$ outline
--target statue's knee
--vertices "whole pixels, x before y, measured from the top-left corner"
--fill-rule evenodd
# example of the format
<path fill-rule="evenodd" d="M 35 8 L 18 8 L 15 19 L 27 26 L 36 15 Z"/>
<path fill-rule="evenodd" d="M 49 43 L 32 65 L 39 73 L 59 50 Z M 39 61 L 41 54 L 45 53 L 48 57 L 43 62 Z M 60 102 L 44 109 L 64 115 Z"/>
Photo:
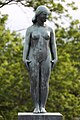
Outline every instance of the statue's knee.
<path fill-rule="evenodd" d="M 37 89 L 37 81 L 35 80 L 31 80 L 31 89 L 33 90 Z"/>
<path fill-rule="evenodd" d="M 41 84 L 41 89 L 43 89 L 43 90 L 48 88 L 49 84 L 48 86 L 48 83 L 44 82 Z"/>

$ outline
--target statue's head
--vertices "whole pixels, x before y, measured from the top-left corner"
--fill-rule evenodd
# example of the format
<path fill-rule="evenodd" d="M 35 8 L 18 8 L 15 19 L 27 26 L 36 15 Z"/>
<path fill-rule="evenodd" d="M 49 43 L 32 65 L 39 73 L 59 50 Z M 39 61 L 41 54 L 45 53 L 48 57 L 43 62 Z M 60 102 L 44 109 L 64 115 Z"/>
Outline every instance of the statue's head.
<path fill-rule="evenodd" d="M 37 17 L 41 14 L 46 14 L 47 17 L 50 13 L 50 11 L 46 6 L 42 5 L 40 6 L 36 9 L 34 18 L 32 20 L 33 23 L 36 23 L 37 19 Z"/>

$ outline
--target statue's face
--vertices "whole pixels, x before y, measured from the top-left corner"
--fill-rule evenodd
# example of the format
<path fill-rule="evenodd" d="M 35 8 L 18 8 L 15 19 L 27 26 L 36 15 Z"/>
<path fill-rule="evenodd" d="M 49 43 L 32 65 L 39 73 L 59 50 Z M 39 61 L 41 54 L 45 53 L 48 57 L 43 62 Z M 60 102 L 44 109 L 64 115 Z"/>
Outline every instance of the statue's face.
<path fill-rule="evenodd" d="M 46 22 L 47 17 L 48 17 L 46 12 L 43 12 L 38 16 L 40 21 L 45 22 Z"/>

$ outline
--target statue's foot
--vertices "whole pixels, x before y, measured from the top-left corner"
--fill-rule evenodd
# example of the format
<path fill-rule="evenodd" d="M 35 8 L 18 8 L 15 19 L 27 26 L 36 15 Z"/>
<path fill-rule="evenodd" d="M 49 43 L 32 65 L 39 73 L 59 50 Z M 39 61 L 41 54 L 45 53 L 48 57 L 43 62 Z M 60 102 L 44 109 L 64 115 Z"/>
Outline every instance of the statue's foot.
<path fill-rule="evenodd" d="M 44 107 L 41 107 L 40 112 L 42 113 L 46 113 L 47 112 Z"/>
<path fill-rule="evenodd" d="M 38 106 L 34 109 L 33 113 L 40 113 L 39 107 Z"/>

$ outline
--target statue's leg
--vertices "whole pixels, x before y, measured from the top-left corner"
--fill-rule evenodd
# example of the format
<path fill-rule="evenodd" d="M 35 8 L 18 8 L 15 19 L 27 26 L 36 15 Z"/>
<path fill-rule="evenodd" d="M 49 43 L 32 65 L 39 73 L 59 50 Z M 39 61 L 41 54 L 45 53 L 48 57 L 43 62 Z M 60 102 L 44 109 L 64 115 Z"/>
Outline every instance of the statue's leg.
<path fill-rule="evenodd" d="M 51 71 L 51 64 L 49 59 L 47 59 L 47 60 L 42 62 L 41 67 L 41 107 L 40 105 L 41 109 L 40 112 L 43 112 L 41 113 L 46 112 L 45 107 L 46 101 L 48 96 L 49 88 L 49 79 Z"/>
<path fill-rule="evenodd" d="M 30 82 L 31 86 L 30 89 L 32 97 L 34 104 L 35 107 L 33 112 L 35 113 L 39 113 L 40 112 L 39 107 L 39 65 L 35 60 L 33 63 L 33 60 L 30 64 L 30 74 L 29 72 L 30 76 Z"/>

